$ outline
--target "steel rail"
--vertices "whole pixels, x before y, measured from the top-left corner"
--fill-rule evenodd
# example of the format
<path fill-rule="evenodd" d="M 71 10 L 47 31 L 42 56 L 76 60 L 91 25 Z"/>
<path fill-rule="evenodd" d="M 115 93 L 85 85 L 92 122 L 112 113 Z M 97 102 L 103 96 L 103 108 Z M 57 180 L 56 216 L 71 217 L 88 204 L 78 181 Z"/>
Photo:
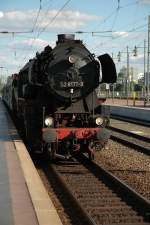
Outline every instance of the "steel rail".
<path fill-rule="evenodd" d="M 83 216 L 84 220 L 85 222 L 86 220 L 86 224 L 89 225 L 96 225 L 96 224 L 92 218 L 84 209 L 75 196 L 71 191 L 68 185 L 67 184 L 60 175 L 59 172 L 58 173 L 54 165 L 50 164 L 49 166 L 51 169 L 51 170 L 56 178 L 57 178 L 58 183 L 59 182 L 63 189 L 65 193 L 67 193 L 68 196 L 69 194 L 70 199 L 73 201 L 76 206 L 80 211 Z"/>
<path fill-rule="evenodd" d="M 150 143 L 150 139 L 148 142 L 148 138 L 139 136 L 140 135 L 135 134 L 135 135 L 130 132 L 126 131 L 116 128 L 109 126 L 108 129 L 112 131 L 110 139 L 111 139 L 127 146 L 131 147 L 137 151 L 144 153 L 144 154 L 149 156 L 150 154 L 150 148 L 147 146 L 145 146 L 144 145 L 142 141 L 141 143 L 141 140 L 145 142 L 145 145 L 148 145 L 146 144 Z"/>
<path fill-rule="evenodd" d="M 90 161 L 86 156 L 82 154 L 81 156 L 77 158 L 79 161 L 83 163 L 83 165 L 87 166 L 89 169 L 89 165 L 97 176 L 98 176 L 98 174 L 105 176 L 103 177 L 108 180 L 108 186 L 121 196 L 124 201 L 124 198 L 126 202 L 129 201 L 129 204 L 141 214 L 146 220 L 146 221 L 150 222 L 150 201 L 148 200 L 138 193 L 132 188 L 118 178 L 110 172 L 105 169 L 101 166 L 97 164 L 93 161 Z"/>
<path fill-rule="evenodd" d="M 114 131 L 118 132 L 122 134 L 129 135 L 140 140 L 150 143 L 150 138 L 145 136 L 140 135 L 129 131 L 124 130 L 119 128 L 113 127 L 113 125 L 109 125 L 109 127 L 108 128 Z"/>

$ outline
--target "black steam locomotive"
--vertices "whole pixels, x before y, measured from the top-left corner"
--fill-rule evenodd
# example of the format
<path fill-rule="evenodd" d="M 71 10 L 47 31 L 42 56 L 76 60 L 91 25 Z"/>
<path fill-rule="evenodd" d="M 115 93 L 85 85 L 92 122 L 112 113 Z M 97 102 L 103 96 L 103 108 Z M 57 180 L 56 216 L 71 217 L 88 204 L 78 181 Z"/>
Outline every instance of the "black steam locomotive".
<path fill-rule="evenodd" d="M 39 152 L 48 151 L 52 158 L 59 157 L 67 157 L 74 152 L 86 151 L 92 159 L 93 158 L 94 150 L 103 148 L 109 137 L 109 133 L 105 127 L 110 120 L 103 110 L 102 106 L 98 101 L 95 89 L 97 88 L 100 83 L 114 83 L 116 80 L 116 71 L 115 66 L 110 56 L 107 54 L 102 55 L 97 58 L 84 46 L 81 40 L 75 40 L 74 35 L 66 35 L 62 34 L 58 36 L 58 40 L 56 43 L 56 47 L 52 49 L 50 46 L 46 46 L 43 52 L 37 53 L 35 58 L 31 59 L 20 71 L 19 74 L 15 74 L 8 78 L 8 81 L 4 89 L 3 98 L 11 110 L 18 118 L 23 128 L 29 148 L 35 152 Z"/>

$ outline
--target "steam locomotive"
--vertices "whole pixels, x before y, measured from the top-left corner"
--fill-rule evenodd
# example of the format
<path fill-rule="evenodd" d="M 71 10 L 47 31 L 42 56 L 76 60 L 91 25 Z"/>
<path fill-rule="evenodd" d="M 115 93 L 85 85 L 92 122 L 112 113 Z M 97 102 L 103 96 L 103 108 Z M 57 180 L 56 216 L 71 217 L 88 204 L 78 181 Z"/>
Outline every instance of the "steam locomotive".
<path fill-rule="evenodd" d="M 14 74 L 8 78 L 7 83 L 3 91 L 3 98 L 14 115 L 17 115 L 20 124 L 23 128 L 29 149 L 34 152 L 48 152 L 52 158 L 68 158 L 72 153 L 77 152 L 84 151 L 88 153 L 90 158 L 94 158 L 94 151 L 99 150 L 105 145 L 110 135 L 106 128 L 105 128 L 109 121 L 108 115 L 106 114 L 98 100 L 95 89 L 102 83 L 112 83 L 116 82 L 116 68 L 111 58 L 107 53 L 96 58 L 84 45 L 81 40 L 76 40 L 73 34 L 60 34 L 53 50 L 50 46 L 46 46 L 42 53 L 36 53 L 36 57 L 32 59 L 22 68 L 18 74 Z"/>

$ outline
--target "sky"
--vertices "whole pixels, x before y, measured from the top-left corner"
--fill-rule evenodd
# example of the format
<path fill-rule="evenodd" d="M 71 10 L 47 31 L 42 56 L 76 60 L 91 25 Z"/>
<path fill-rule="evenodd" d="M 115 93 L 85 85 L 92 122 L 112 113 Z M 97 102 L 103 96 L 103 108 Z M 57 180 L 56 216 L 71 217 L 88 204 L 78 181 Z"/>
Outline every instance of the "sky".
<path fill-rule="evenodd" d="M 126 66 L 127 56 L 127 45 L 129 48 L 129 58 L 130 64 L 134 69 L 136 76 L 138 76 L 143 73 L 144 67 L 144 40 L 146 40 L 146 53 L 147 51 L 148 27 L 148 17 L 150 14 L 150 0 L 29 0 L 24 1 L 16 0 L 1 0 L 0 3 L 0 75 L 7 76 L 13 73 L 18 73 L 19 71 L 29 59 L 34 57 L 37 51 L 40 52 L 48 45 L 54 47 L 57 40 L 57 34 L 66 33 L 74 33 L 77 39 L 81 39 L 88 49 L 97 56 L 107 53 L 113 57 L 118 73 L 122 67 Z M 133 56 L 133 50 L 136 45 L 137 47 L 137 57 Z M 120 50 L 121 60 L 119 63 L 117 55 Z M 78 31 L 82 31 L 79 34 Z"/>

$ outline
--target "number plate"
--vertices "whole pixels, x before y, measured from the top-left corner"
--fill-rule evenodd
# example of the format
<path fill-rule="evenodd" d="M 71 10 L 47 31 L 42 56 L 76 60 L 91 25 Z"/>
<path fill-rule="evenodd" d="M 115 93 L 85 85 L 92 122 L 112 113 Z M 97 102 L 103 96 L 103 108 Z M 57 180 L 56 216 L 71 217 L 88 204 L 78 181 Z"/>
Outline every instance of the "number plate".
<path fill-rule="evenodd" d="M 79 81 L 73 81 L 65 82 L 61 81 L 60 83 L 60 87 L 63 88 L 72 88 L 79 87 L 83 87 L 84 84 L 83 81 L 77 82 Z"/>

